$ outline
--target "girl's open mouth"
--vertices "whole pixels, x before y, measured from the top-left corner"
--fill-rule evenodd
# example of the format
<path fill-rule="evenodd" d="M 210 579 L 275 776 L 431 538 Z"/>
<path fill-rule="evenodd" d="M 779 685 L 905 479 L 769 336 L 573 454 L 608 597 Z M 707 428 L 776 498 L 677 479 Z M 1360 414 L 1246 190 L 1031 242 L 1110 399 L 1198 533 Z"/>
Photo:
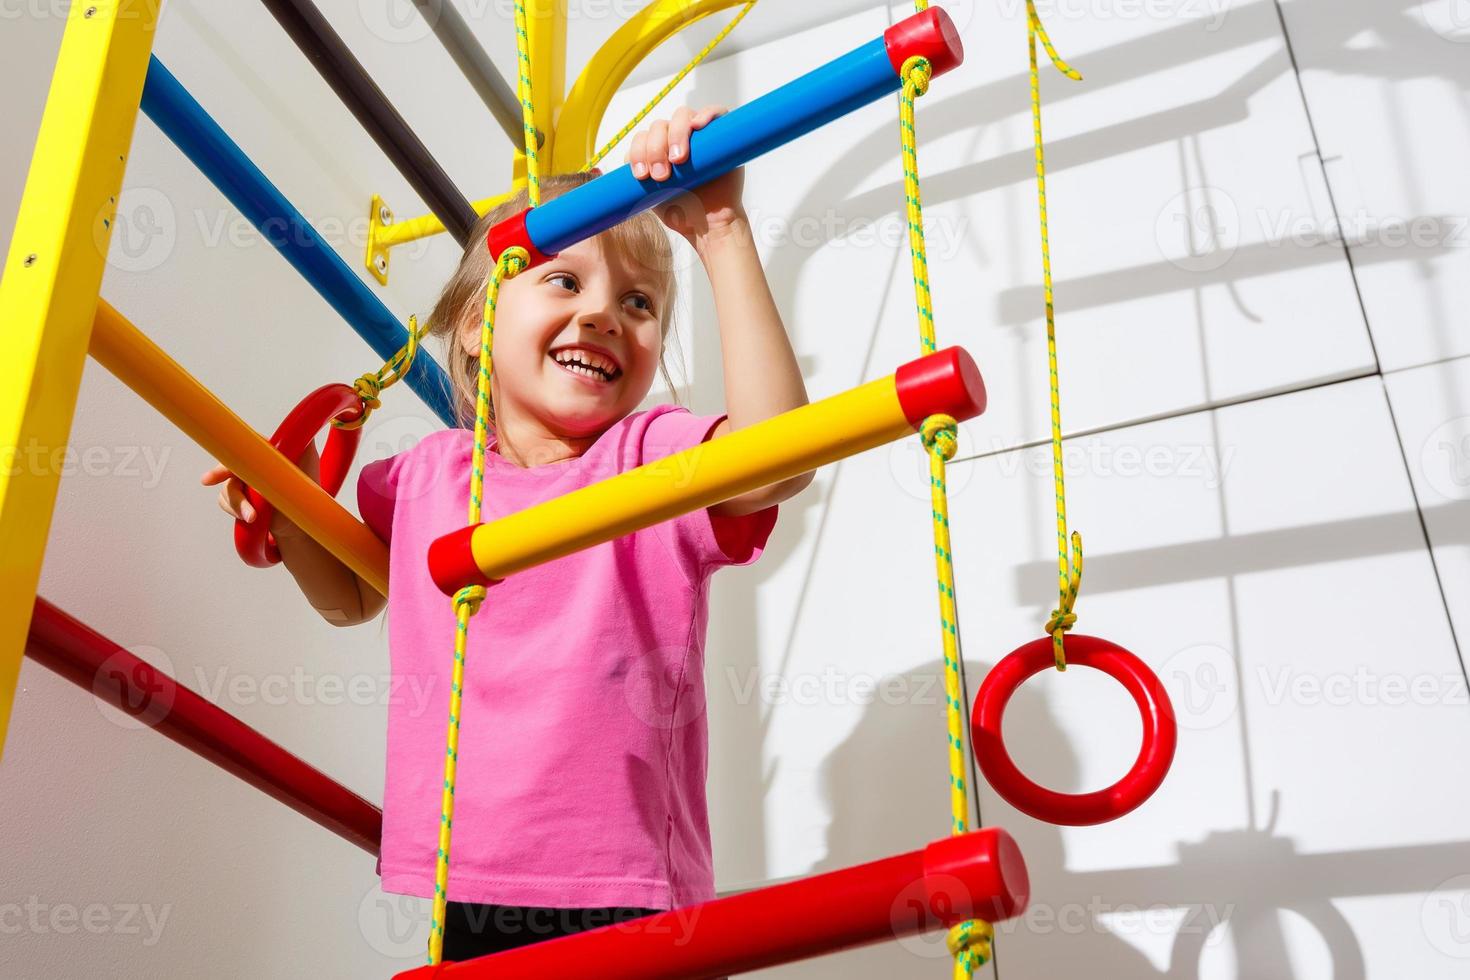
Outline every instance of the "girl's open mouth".
<path fill-rule="evenodd" d="M 584 355 L 581 351 L 573 349 L 554 352 L 547 355 L 563 371 L 587 383 L 598 386 L 607 386 L 620 377 L 623 371 L 616 367 L 606 367 L 602 359 Z"/>

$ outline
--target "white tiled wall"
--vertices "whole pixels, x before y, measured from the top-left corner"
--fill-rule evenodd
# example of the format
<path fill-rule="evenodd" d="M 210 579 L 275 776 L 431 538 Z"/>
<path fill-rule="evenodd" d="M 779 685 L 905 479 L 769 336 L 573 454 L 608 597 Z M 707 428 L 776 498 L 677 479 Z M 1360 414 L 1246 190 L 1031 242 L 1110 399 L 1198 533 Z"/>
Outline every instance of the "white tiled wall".
<path fill-rule="evenodd" d="M 1462 358 L 1386 375 L 1386 381 L 1423 521 L 1432 546 L 1444 601 L 1462 644 L 1470 634 L 1470 358 Z"/>
<path fill-rule="evenodd" d="M 1470 858 L 1458 815 L 1470 800 L 1470 770 L 1459 747 L 1470 704 L 1382 384 L 1373 377 L 1106 432 L 1065 445 L 1071 521 L 1088 546 L 1078 631 L 1105 636 L 1136 651 L 1165 680 L 1178 715 L 1181 739 L 1170 779 L 1152 800 L 1120 821 L 1093 828 L 1055 828 L 1021 816 L 981 784 L 982 822 L 1010 828 L 1027 854 L 1035 897 L 1028 917 L 1001 929 L 1000 970 L 1023 976 L 1326 976 L 1360 962 L 1369 976 L 1457 977 L 1467 950 L 1449 919 L 1470 880 L 1456 880 Z M 852 864 L 936 835 L 945 808 L 941 702 L 922 696 L 940 677 L 922 505 L 907 523 L 890 516 L 908 490 L 876 460 L 864 471 L 850 461 L 832 482 L 824 534 L 881 549 L 885 561 L 862 579 L 812 572 L 795 632 L 797 655 L 767 666 L 794 690 L 804 677 L 874 675 L 893 700 L 811 705 L 790 696 L 766 704 L 775 776 L 765 806 L 772 872 L 790 875 Z M 968 672 L 977 681 L 1002 654 L 1035 636 L 1056 595 L 1049 449 L 1007 452 L 958 467 L 951 501 Z M 1129 697 L 1093 671 L 1081 667 L 1029 681 L 1008 711 L 1006 733 L 1023 768 L 1046 785 L 1071 792 L 1100 788 L 1120 776 L 1135 754 L 1140 728 Z M 810 976 L 892 976 L 891 950 L 872 962 L 852 956 Z M 870 486 L 866 507 L 849 487 Z"/>
<path fill-rule="evenodd" d="M 1470 186 L 1462 163 L 1470 153 L 1470 124 L 1464 96 L 1470 85 L 1470 7 L 1462 0 L 1284 0 L 1281 11 L 1289 28 L 1345 239 L 1353 258 L 1363 303 L 1383 368 L 1387 371 L 1470 354 Z M 1297 222 L 1301 235 L 1321 233 L 1321 223 Z"/>
<path fill-rule="evenodd" d="M 1470 957 L 1458 903 L 1470 884 L 1470 846 L 1458 820 L 1470 790 L 1459 742 L 1470 723 L 1464 676 L 1441 590 L 1455 609 L 1466 519 L 1418 485 L 1429 479 L 1457 494 L 1466 371 L 1378 373 L 1422 323 L 1407 312 L 1455 285 L 1453 275 L 1374 285 L 1357 242 L 1316 234 L 1343 205 L 1332 149 L 1325 172 L 1315 147 L 1324 114 L 1361 122 L 1356 101 L 1308 81 L 1303 98 L 1291 53 L 1310 69 L 1311 13 L 1344 29 L 1341 8 L 1287 4 L 1292 52 L 1274 3 L 1171 4 L 1165 18 L 1042 6 L 1054 40 L 1087 81 L 1043 75 L 1064 415 L 1067 445 L 1071 522 L 1088 546 L 1078 628 L 1131 646 L 1165 678 L 1182 721 L 1177 763 L 1159 797 L 1114 825 L 1061 831 L 1021 816 L 980 784 L 981 814 L 1017 834 L 1033 870 L 1033 915 L 1001 933 L 998 969 L 1013 976 L 1453 977 Z M 844 461 L 784 510 L 772 549 L 757 567 L 728 574 L 718 588 L 711 672 L 717 865 L 725 889 L 827 870 L 907 849 L 942 833 L 947 813 L 939 646 L 922 456 L 907 445 Z M 996 659 L 1039 632 L 1057 597 L 1050 458 L 1046 438 L 1046 380 L 1023 30 L 1002 11 L 959 6 L 968 60 L 920 101 L 918 127 L 939 337 L 974 351 L 990 384 L 990 411 L 964 428 L 950 483 L 970 697 Z M 794 148 L 749 167 L 752 205 L 775 212 L 762 251 L 816 396 L 887 372 L 917 351 L 905 246 L 851 236 L 853 216 L 893 222 L 901 189 L 890 105 L 859 112 L 824 131 L 816 173 L 803 174 Z M 1043 782 L 1073 791 L 1107 785 L 1131 763 L 1140 729 L 1130 699 L 1105 679 L 1081 669 L 1035 678 L 1015 701 L 1008 729 L 1023 767 Z M 683 98 L 736 103 L 766 90 L 771 70 L 815 46 L 835 51 L 873 35 L 872 18 L 857 16 L 711 64 Z M 874 978 L 942 971 L 943 948 L 930 940 L 840 956 L 771 975 Z M 719 389 L 699 275 L 693 275 L 695 402 Z M 1393 194 L 1420 180 L 1463 214 L 1450 153 L 1425 170 L 1383 177 Z M 1373 115 L 1351 136 L 1387 154 L 1394 138 Z M 1465 126 L 1464 108 L 1416 126 L 1420 138 Z M 1386 329 L 1374 320 L 1373 288 L 1402 316 Z M 1411 45 L 1379 56 L 1385 76 L 1422 49 Z M 1451 448 L 1421 466 L 1421 448 L 1435 428 Z M 819 229 L 831 214 L 832 230 L 796 243 L 795 222 Z"/>

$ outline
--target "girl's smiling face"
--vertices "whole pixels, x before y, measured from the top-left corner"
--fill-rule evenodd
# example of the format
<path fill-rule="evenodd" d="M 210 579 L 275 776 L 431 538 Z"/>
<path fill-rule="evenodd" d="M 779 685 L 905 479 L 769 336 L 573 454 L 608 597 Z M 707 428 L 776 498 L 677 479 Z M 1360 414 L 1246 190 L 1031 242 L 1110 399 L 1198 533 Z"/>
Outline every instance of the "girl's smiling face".
<path fill-rule="evenodd" d="M 551 437 L 592 438 L 635 410 L 650 391 L 662 350 L 665 294 L 653 272 L 594 237 L 566 249 L 549 261 L 525 271 L 500 286 L 493 342 L 492 394 L 497 425 L 518 433 L 530 426 Z M 466 354 L 479 355 L 480 323 L 466 323 L 460 339 Z"/>

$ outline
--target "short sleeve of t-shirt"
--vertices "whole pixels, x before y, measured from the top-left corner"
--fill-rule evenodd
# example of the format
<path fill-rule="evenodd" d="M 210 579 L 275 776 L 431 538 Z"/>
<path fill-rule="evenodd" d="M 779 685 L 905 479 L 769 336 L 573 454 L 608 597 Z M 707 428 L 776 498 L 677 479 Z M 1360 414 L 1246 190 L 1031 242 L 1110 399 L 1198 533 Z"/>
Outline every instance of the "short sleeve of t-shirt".
<path fill-rule="evenodd" d="M 778 516 L 778 504 L 740 516 L 723 516 L 712 514 L 709 508 L 702 508 L 670 521 L 678 545 L 689 548 L 699 567 L 710 569 L 733 565 L 746 565 L 755 561 L 763 552 Z M 680 407 L 668 406 L 668 411 L 650 413 L 641 448 L 641 463 L 649 463 L 702 444 L 727 416 L 697 416 Z"/>
<path fill-rule="evenodd" d="M 358 510 L 364 523 L 384 542 L 391 542 L 393 521 L 397 497 L 397 485 L 401 469 L 406 461 L 407 453 L 400 454 L 367 464 L 360 472 L 357 487 Z"/>

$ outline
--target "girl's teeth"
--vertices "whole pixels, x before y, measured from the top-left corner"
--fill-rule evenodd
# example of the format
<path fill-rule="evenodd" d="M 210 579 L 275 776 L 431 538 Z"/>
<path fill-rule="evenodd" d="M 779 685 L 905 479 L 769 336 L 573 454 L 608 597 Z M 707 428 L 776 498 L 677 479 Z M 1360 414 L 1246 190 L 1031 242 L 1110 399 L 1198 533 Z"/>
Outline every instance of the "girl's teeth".
<path fill-rule="evenodd" d="M 597 380 L 605 380 L 603 375 L 591 369 L 575 364 L 564 364 L 563 367 L 567 370 L 575 372 Z"/>

